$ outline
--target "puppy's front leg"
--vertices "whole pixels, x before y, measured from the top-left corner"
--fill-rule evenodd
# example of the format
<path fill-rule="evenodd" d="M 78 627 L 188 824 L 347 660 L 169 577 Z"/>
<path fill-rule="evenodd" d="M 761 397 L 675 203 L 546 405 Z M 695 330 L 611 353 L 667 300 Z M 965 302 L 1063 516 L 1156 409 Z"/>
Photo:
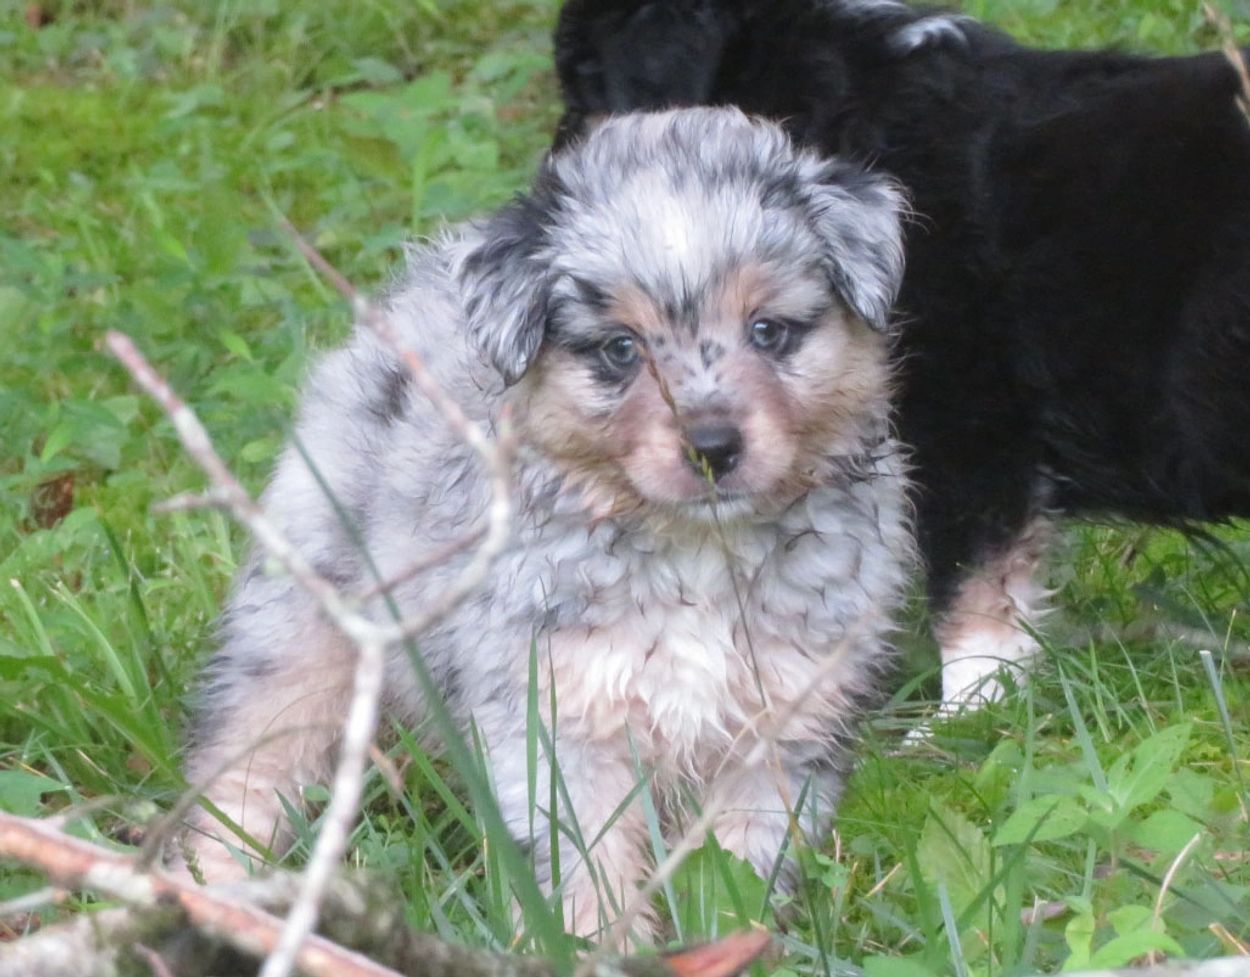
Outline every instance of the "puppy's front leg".
<path fill-rule="evenodd" d="M 549 894 L 554 888 L 550 812 L 552 778 L 556 778 L 559 888 L 566 930 L 576 935 L 591 938 L 600 935 L 630 900 L 646 871 L 646 828 L 642 805 L 637 797 L 618 811 L 637 783 L 632 761 L 619 744 L 588 743 L 557 733 L 554 759 L 539 753 L 534 810 L 531 818 L 524 731 L 516 731 L 491 752 L 492 772 L 502 816 L 514 837 L 532 851 L 538 881 Z M 655 924 L 648 910 L 632 925 L 635 940 L 649 943 Z"/>
<path fill-rule="evenodd" d="M 192 784 L 206 785 L 203 796 L 259 843 L 280 851 L 291 841 L 282 799 L 298 804 L 301 787 L 325 780 L 350 699 L 355 655 L 350 644 L 282 581 L 267 581 L 255 586 L 281 590 L 269 600 L 251 600 L 253 588 L 246 588 L 228 618 L 227 639 L 211 665 L 199 709 L 186 775 Z M 187 855 L 208 882 L 229 880 L 246 874 L 248 867 L 226 847 L 243 848 L 245 844 L 205 809 L 190 814 L 183 844 Z"/>
<path fill-rule="evenodd" d="M 770 878 L 788 836 L 796 825 L 810 844 L 820 844 L 828 833 L 843 786 L 841 766 L 822 757 L 802 759 L 780 744 L 771 761 L 759 768 L 722 775 L 713 786 L 710 796 L 725 805 L 725 810 L 715 819 L 713 830 L 720 847 L 750 863 L 761 877 Z M 792 853 L 779 877 L 782 889 L 790 889 L 796 881 L 796 865 Z M 803 809 L 796 811 L 793 807 L 803 798 Z"/>

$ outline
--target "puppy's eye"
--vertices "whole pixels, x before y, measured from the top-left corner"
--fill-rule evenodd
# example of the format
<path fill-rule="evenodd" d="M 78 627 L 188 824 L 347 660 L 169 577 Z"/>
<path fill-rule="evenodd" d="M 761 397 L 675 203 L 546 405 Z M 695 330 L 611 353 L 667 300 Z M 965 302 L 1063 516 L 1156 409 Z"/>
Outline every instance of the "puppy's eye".
<path fill-rule="evenodd" d="M 786 323 L 772 319 L 759 319 L 752 323 L 749 329 L 749 340 L 752 346 L 763 352 L 776 353 L 784 352 L 789 346 L 792 333 L 791 327 Z"/>
<path fill-rule="evenodd" d="M 620 333 L 605 341 L 599 348 L 599 353 L 603 363 L 613 371 L 620 374 L 626 373 L 633 369 L 640 359 L 641 352 L 638 339 L 628 334 Z"/>

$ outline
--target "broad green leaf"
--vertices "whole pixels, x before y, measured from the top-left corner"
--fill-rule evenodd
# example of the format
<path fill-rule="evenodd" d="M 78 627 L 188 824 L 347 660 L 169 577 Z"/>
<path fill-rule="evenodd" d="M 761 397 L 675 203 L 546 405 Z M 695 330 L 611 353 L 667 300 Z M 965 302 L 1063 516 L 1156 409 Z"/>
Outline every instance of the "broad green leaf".
<path fill-rule="evenodd" d="M 1149 952 L 1158 951 L 1174 956 L 1185 956 L 1184 948 L 1173 938 L 1165 933 L 1143 928 L 1114 938 L 1094 952 L 1088 963 L 1090 969 L 1099 969 L 1123 967 Z"/>
<path fill-rule="evenodd" d="M 1195 836 L 1206 833 L 1206 828 L 1201 824 L 1182 812 L 1170 808 L 1154 812 L 1142 822 L 1132 826 L 1129 833 L 1131 839 L 1139 845 L 1165 855 L 1175 855 L 1185 847 Z"/>
<path fill-rule="evenodd" d="M 923 827 L 917 847 L 917 858 L 926 882 L 935 889 L 939 883 L 945 883 L 954 912 L 959 915 L 980 896 L 991 879 L 991 846 L 984 833 L 960 812 L 934 804 Z"/>
<path fill-rule="evenodd" d="M 1069 921 L 1064 930 L 1064 938 L 1070 952 L 1062 967 L 1064 971 L 1084 970 L 1088 968 L 1092 955 L 1092 944 L 1096 929 L 1096 922 L 1092 913 L 1087 911 L 1079 914 Z"/>
<path fill-rule="evenodd" d="M 0 811 L 27 817 L 34 817 L 40 813 L 43 794 L 67 790 L 64 785 L 50 778 L 23 770 L 0 771 Z"/>
<path fill-rule="evenodd" d="M 1211 776 L 1188 767 L 1183 767 L 1176 771 L 1168 781 L 1166 789 L 1171 808 L 1197 819 L 1205 819 L 1211 817 L 1216 782 Z"/>
<path fill-rule="evenodd" d="M 1005 739 L 998 743 L 981 765 L 974 780 L 974 788 L 992 810 L 998 807 L 1010 796 L 1011 789 L 1019 782 L 1020 771 L 1023 765 L 1023 754 L 1018 743 L 1011 739 Z"/>
<path fill-rule="evenodd" d="M 1122 808 L 1129 811 L 1154 799 L 1167 785 L 1169 779 L 1188 743 L 1192 726 L 1188 722 L 1164 729 L 1143 741 L 1126 758 L 1114 765 L 1108 776 L 1108 790 Z"/>
<path fill-rule="evenodd" d="M 739 928 L 745 921 L 743 914 L 763 904 L 767 882 L 757 874 L 749 863 L 721 849 L 712 839 L 684 862 L 672 881 L 684 932 L 706 933 L 725 932 Z"/>
<path fill-rule="evenodd" d="M 250 347 L 244 338 L 232 331 L 224 331 L 219 338 L 228 351 L 240 358 L 249 362 L 254 362 L 254 357 Z"/>
<path fill-rule="evenodd" d="M 903 957 L 871 956 L 864 959 L 863 966 L 865 977 L 935 977 L 935 973 L 914 957 Z"/>
<path fill-rule="evenodd" d="M 1118 935 L 1126 935 L 1138 929 L 1149 926 L 1153 914 L 1151 908 L 1143 905 L 1130 904 L 1107 911 L 1107 918 Z"/>
<path fill-rule="evenodd" d="M 1025 842 L 1031 835 L 1034 842 L 1047 841 L 1067 837 L 1082 829 L 1088 820 L 1088 814 L 1076 799 L 1064 796 L 1042 795 L 1023 804 L 1009 817 L 994 834 L 993 845 L 1021 844 Z"/>

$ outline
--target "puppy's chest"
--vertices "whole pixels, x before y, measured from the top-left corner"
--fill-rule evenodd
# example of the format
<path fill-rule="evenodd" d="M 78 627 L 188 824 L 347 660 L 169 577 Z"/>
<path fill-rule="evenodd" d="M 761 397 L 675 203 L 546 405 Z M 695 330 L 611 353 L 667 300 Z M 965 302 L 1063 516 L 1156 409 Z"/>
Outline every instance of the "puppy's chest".
<path fill-rule="evenodd" d="M 795 622 L 792 630 L 773 611 L 761 608 L 760 595 L 778 589 L 773 540 L 755 540 L 739 546 L 733 556 L 714 542 L 647 553 L 629 553 L 599 575 L 584 567 L 578 583 L 584 590 L 576 619 L 566 618 L 542 636 L 547 680 L 554 683 L 560 725 L 574 724 L 586 739 L 620 739 L 627 729 L 644 761 L 687 767 L 710 755 L 721 755 L 744 725 L 761 712 L 765 697 L 775 705 L 797 695 L 830 640 Z M 818 599 L 814 589 L 786 606 L 805 606 Z"/>

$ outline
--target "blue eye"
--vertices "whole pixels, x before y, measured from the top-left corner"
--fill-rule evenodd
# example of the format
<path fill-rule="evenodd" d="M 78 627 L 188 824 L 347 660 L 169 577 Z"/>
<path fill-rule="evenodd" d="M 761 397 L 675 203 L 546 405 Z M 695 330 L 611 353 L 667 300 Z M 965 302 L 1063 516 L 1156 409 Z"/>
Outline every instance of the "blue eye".
<path fill-rule="evenodd" d="M 786 323 L 770 319 L 760 319 L 752 323 L 749 329 L 749 340 L 752 346 L 764 352 L 778 352 L 783 350 L 788 344 L 791 334 L 791 329 Z"/>
<path fill-rule="evenodd" d="M 604 364 L 617 373 L 626 373 L 635 366 L 640 357 L 639 341 L 631 335 L 622 333 L 607 340 L 600 346 L 599 353 Z"/>

